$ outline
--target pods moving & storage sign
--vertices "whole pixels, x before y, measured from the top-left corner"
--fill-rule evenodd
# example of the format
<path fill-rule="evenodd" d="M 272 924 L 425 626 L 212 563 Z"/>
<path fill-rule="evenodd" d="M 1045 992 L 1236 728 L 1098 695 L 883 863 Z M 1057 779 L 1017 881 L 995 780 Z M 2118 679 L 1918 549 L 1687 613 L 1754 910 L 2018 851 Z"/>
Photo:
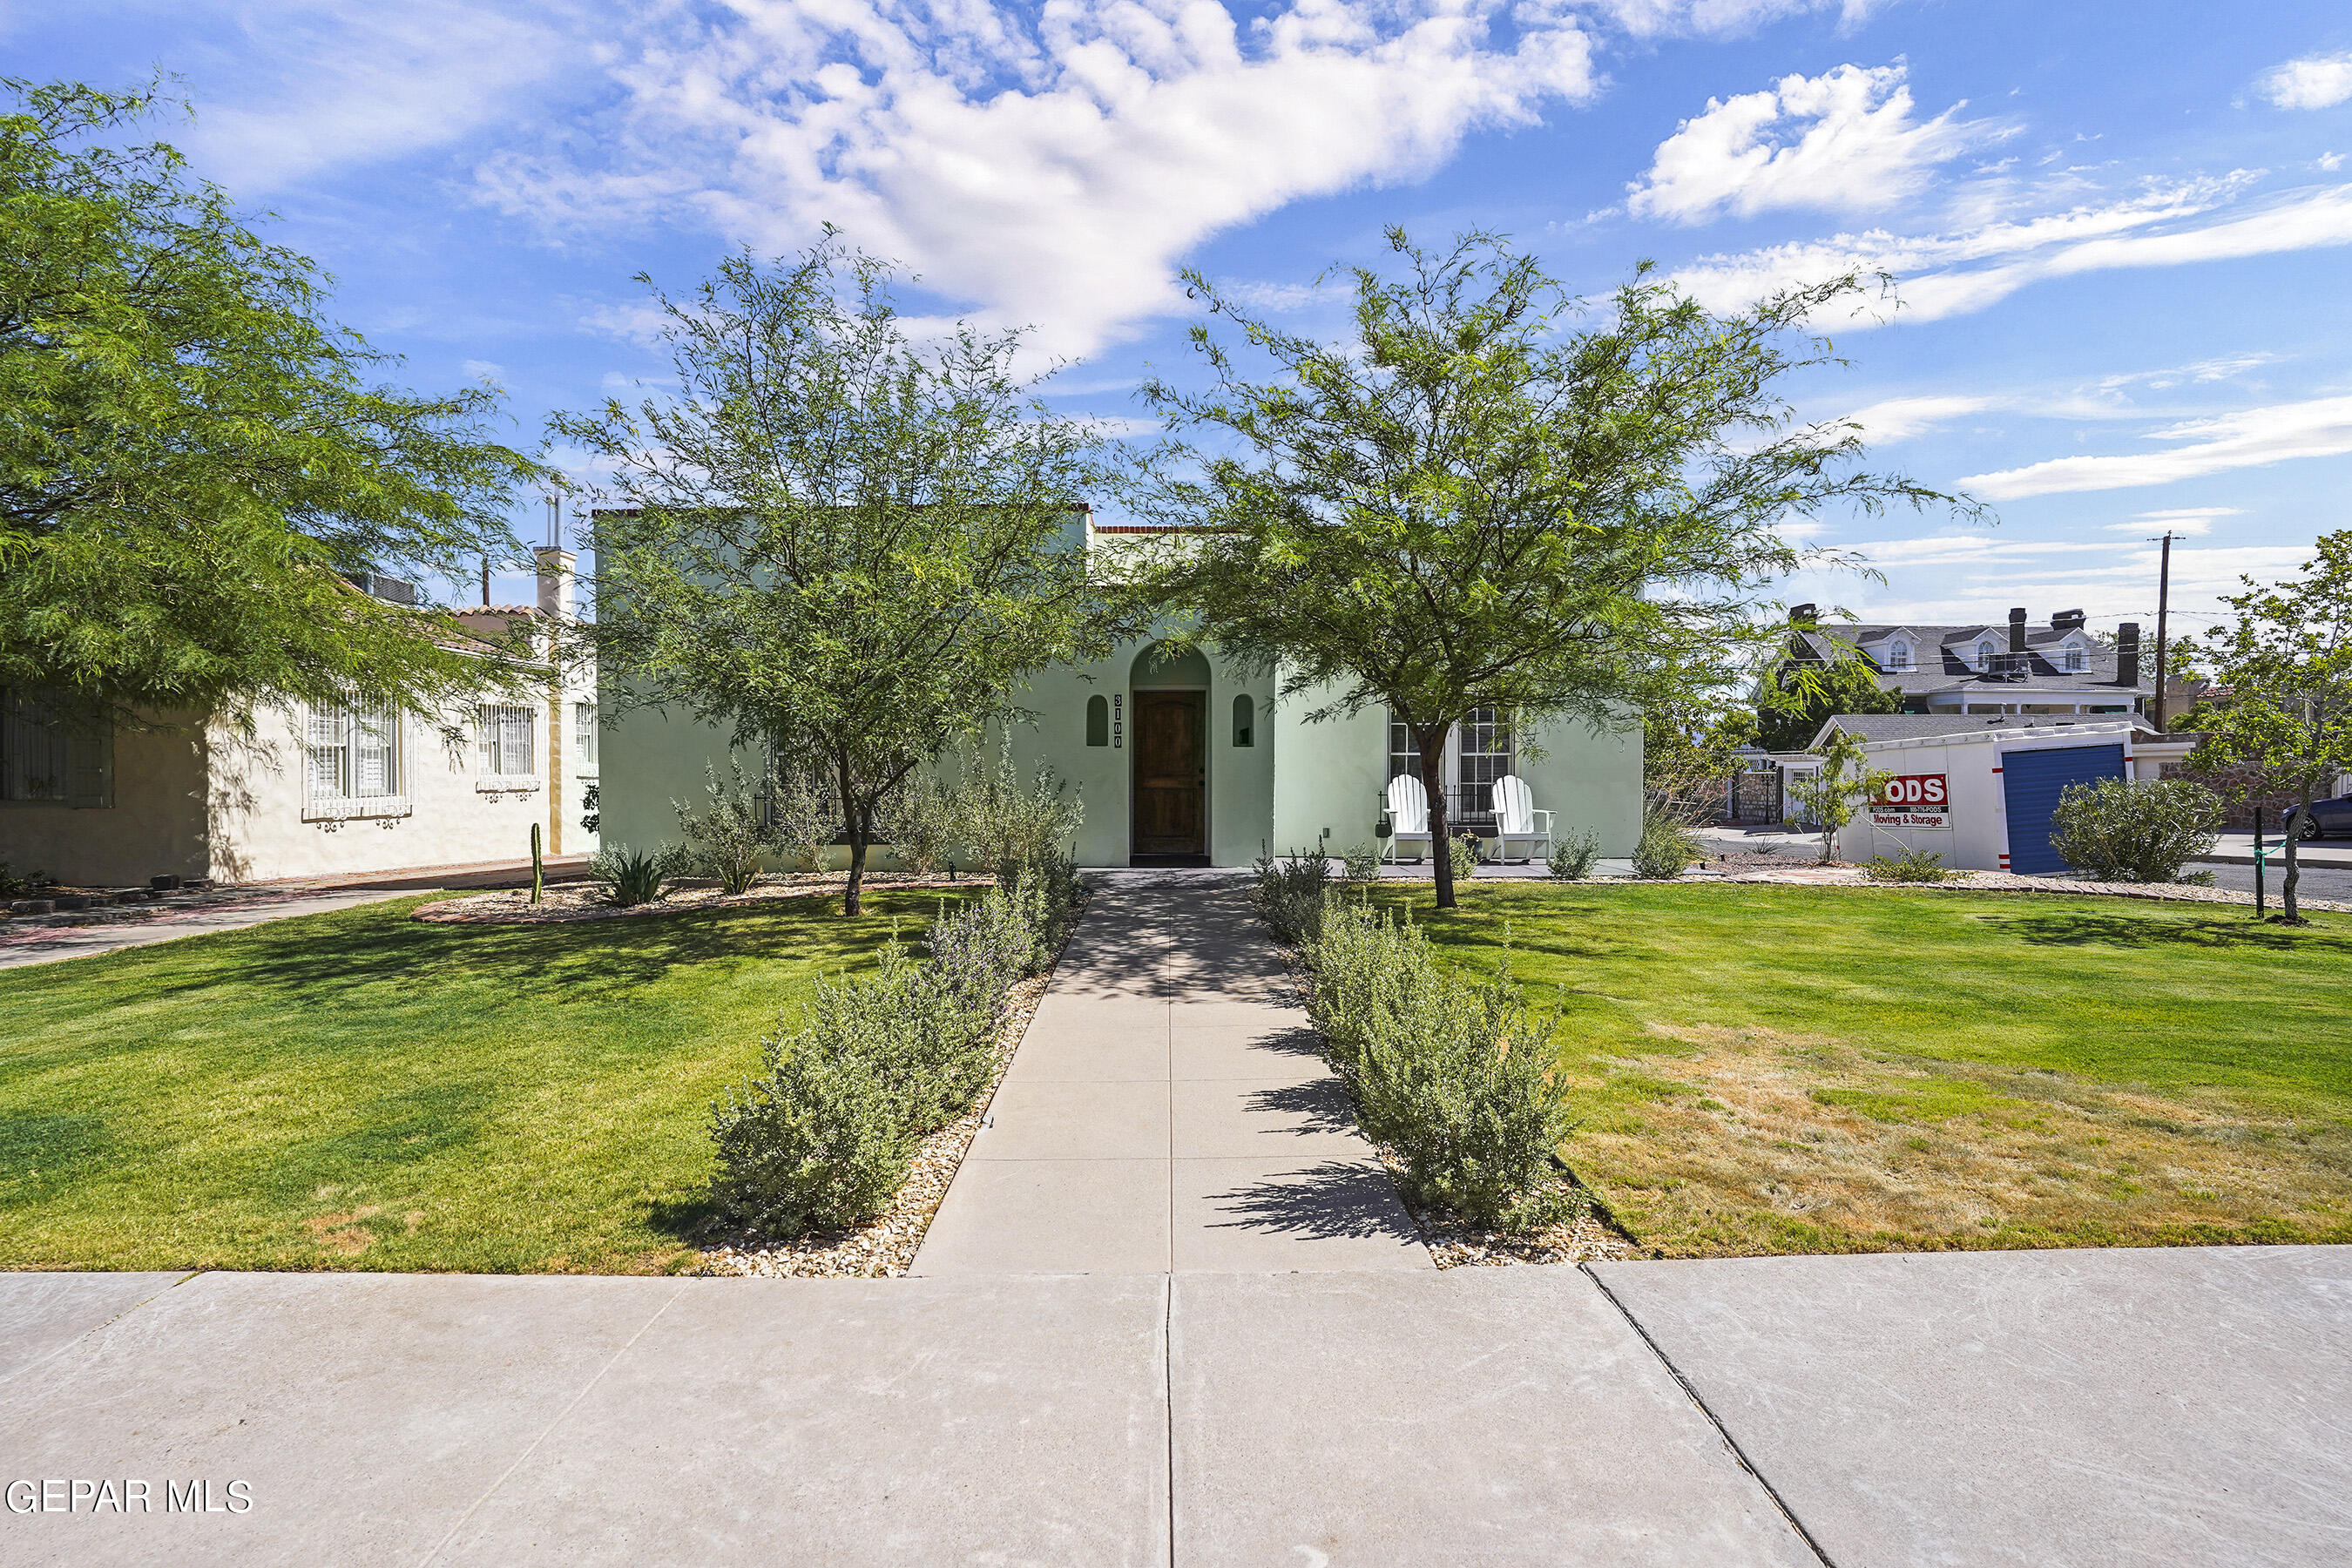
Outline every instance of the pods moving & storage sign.
<path fill-rule="evenodd" d="M 1870 805 L 1872 826 L 1882 827 L 1946 827 L 1949 826 L 1949 800 L 1946 773 L 1895 775 Z"/>

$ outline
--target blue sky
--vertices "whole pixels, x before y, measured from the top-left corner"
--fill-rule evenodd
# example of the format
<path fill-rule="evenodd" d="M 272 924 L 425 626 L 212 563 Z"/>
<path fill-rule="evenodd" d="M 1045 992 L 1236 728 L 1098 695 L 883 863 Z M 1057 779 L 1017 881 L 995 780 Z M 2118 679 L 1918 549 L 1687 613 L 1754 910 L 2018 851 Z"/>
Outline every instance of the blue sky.
<path fill-rule="evenodd" d="M 1997 527 L 1907 516 L 1828 519 L 1808 542 L 1864 551 L 1887 580 L 1808 579 L 1786 591 L 1886 619 L 1967 618 L 2084 606 L 2098 623 L 2154 615 L 2154 533 L 2177 531 L 2174 614 L 2193 628 L 2242 573 L 2284 574 L 2318 533 L 2351 525 L 2352 7 L 1981 0 L 1302 0 L 1297 4 L 777 0 L 645 5 L 81 1 L 0 10 L 6 73 L 127 85 L 159 68 L 182 77 L 196 119 L 165 128 L 197 164 L 338 277 L 335 313 L 407 361 L 405 379 L 426 388 L 488 376 L 509 392 L 520 439 L 536 440 L 542 417 L 658 373 L 635 272 L 683 289 L 732 245 L 788 251 L 826 220 L 926 277 L 931 309 L 1038 325 L 1041 345 L 1074 363 L 1055 383 L 1063 407 L 1133 417 L 1130 386 L 1146 365 L 1181 374 L 1187 307 L 1173 269 L 1197 264 L 1305 330 L 1341 331 L 1336 300 L 1306 286 L 1331 262 L 1378 259 L 1384 224 L 1434 240 L 1468 226 L 1507 232 L 1576 289 L 1603 292 L 1644 257 L 1718 306 L 1855 266 L 1894 271 L 1905 303 L 1893 321 L 1832 324 L 1850 369 L 1811 373 L 1791 389 L 1807 416 L 1859 416 L 1883 464 L 1992 501 Z"/>

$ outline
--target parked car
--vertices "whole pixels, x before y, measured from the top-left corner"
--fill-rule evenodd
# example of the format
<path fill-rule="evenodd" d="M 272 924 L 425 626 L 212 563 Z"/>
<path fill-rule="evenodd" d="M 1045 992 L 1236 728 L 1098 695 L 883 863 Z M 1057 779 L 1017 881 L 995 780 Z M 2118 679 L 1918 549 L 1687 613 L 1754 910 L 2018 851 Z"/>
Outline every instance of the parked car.
<path fill-rule="evenodd" d="M 2312 802 L 2310 819 L 2297 824 L 2298 808 L 2290 805 L 2283 815 L 2281 832 L 2294 833 L 2306 841 L 2327 837 L 2352 836 L 2352 795 Z"/>

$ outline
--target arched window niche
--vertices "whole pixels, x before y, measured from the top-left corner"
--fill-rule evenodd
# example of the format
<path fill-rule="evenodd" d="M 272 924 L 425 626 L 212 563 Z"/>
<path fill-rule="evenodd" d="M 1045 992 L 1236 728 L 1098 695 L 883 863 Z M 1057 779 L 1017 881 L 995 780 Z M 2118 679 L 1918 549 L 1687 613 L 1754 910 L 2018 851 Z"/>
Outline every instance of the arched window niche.
<path fill-rule="evenodd" d="M 1089 747 L 1108 747 L 1110 740 L 1109 703 L 1106 696 L 1096 695 L 1088 698 L 1086 707 L 1085 744 Z"/>
<path fill-rule="evenodd" d="M 1232 744 L 1239 749 L 1254 746 L 1255 713 L 1255 700 L 1247 694 L 1236 695 L 1233 701 L 1233 714 Z"/>
<path fill-rule="evenodd" d="M 1211 671 L 1208 660 L 1198 648 L 1181 648 L 1165 642 L 1155 642 L 1138 653 L 1130 669 L 1130 687 L 1137 689 L 1206 689 L 1211 684 Z"/>

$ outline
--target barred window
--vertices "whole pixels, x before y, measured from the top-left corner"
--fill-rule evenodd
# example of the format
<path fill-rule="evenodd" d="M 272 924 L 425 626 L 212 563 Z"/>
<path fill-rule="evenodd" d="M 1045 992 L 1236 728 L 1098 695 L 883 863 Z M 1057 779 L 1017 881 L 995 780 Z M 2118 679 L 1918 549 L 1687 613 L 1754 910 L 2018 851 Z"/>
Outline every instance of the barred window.
<path fill-rule="evenodd" d="M 309 711 L 306 740 L 306 797 L 311 801 L 372 799 L 400 796 L 404 792 L 401 726 L 397 711 L 381 705 L 313 705 Z"/>
<path fill-rule="evenodd" d="M 483 705 L 477 708 L 477 742 L 479 774 L 486 776 L 533 778 L 536 774 L 536 745 L 537 710 L 527 706 Z"/>
<path fill-rule="evenodd" d="M 70 724 L 58 716 L 38 691 L 0 688 L 0 803 L 59 805 L 84 807 L 112 806 L 112 733 L 109 726 Z"/>
<path fill-rule="evenodd" d="M 594 767 L 598 761 L 598 709 L 594 702 L 581 701 L 573 704 L 575 733 L 575 756 L 578 763 L 585 767 Z"/>

